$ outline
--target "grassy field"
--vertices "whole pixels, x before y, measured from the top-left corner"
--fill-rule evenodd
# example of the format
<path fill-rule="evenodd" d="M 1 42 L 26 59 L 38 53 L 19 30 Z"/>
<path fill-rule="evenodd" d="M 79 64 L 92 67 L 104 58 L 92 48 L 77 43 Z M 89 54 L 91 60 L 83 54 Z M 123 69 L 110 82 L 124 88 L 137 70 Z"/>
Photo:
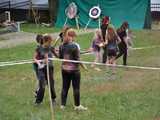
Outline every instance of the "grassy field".
<path fill-rule="evenodd" d="M 54 61 L 55 69 L 55 84 L 57 96 L 57 100 L 58 104 L 55 109 L 55 120 L 122 120 L 159 120 L 160 118 L 160 71 L 132 69 L 116 68 L 116 76 L 115 80 L 110 80 L 110 74 L 108 68 L 104 67 L 100 67 L 103 71 L 99 72 L 95 71 L 88 66 L 89 71 L 87 72 L 82 70 L 81 89 L 81 103 L 89 108 L 89 110 L 85 112 L 75 112 L 73 109 L 73 105 L 72 88 L 69 94 L 67 103 L 67 107 L 65 111 L 61 111 L 59 107 L 60 102 L 61 82 L 60 66 L 60 62 Z M 34 97 L 33 93 L 36 83 L 35 76 L 31 64 L 24 64 L 26 65 L 21 65 L 4 67 L 0 67 L 0 120 L 50 120 L 50 112 L 48 94 L 47 88 L 43 104 L 39 106 L 34 106 Z M 128 60 L 128 64 L 131 65 L 147 66 L 160 67 L 160 57 L 159 50 L 160 52 L 160 47 L 155 48 L 142 50 L 130 51 L 130 55 Z M 34 50 L 37 45 L 33 43 L 13 48 L 0 50 L 0 62 L 5 61 L 25 59 L 31 59 Z M 146 31 L 134 31 L 136 38 L 134 42 L 134 47 L 145 47 L 157 45 L 160 45 L 160 35 L 158 31 Z M 90 42 L 93 34 L 87 34 L 84 36 L 80 36 L 76 39 L 80 43 L 82 51 L 86 49 L 90 46 Z M 93 56 L 82 56 L 82 60 L 93 61 Z M 122 63 L 121 59 L 119 59 L 118 64 Z"/>

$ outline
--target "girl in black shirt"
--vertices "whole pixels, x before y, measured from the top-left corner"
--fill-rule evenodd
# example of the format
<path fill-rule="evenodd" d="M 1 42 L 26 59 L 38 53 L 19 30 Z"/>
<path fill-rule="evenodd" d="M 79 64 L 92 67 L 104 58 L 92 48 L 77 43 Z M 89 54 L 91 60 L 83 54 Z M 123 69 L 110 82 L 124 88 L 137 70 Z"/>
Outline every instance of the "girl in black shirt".
<path fill-rule="evenodd" d="M 122 41 L 118 44 L 119 52 L 119 53 L 116 57 L 116 59 L 122 56 L 123 54 L 123 65 L 127 65 L 127 53 L 128 45 L 126 40 L 127 36 L 127 30 L 129 27 L 129 26 L 128 22 L 124 22 L 118 30 L 117 28 L 117 33 L 121 40 Z"/>
<path fill-rule="evenodd" d="M 87 108 L 80 105 L 80 72 L 79 63 L 68 62 L 64 61 L 62 64 L 62 84 L 61 101 L 61 109 L 65 109 L 67 99 L 68 91 L 70 87 L 71 82 L 72 82 L 74 98 L 74 102 L 75 106 L 74 109 L 77 110 L 87 110 Z M 80 51 L 77 45 L 77 44 L 74 43 L 73 40 L 76 35 L 72 28 L 68 28 L 64 33 L 64 39 L 63 43 L 59 48 L 59 57 L 62 59 L 72 60 L 79 61 L 80 59 Z"/>

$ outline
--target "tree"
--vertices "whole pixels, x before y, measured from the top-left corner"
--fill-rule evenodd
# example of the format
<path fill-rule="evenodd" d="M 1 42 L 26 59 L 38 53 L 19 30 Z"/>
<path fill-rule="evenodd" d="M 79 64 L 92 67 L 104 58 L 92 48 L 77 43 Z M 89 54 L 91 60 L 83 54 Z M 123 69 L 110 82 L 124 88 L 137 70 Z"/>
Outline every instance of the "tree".
<path fill-rule="evenodd" d="M 57 14 L 58 10 L 58 0 L 48 0 L 49 9 L 50 21 L 51 25 L 54 25 L 56 21 Z"/>

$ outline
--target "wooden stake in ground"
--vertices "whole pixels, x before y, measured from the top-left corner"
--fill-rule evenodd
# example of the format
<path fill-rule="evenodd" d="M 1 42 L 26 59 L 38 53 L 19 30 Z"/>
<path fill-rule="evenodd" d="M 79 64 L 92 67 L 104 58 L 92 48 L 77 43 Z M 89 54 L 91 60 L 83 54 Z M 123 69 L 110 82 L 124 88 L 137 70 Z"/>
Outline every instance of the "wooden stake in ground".
<path fill-rule="evenodd" d="M 54 117 L 53 103 L 52 100 L 51 95 L 51 91 L 50 80 L 49 71 L 49 67 L 48 60 L 49 62 L 48 55 L 47 53 L 47 78 L 48 84 L 49 98 L 50 102 L 51 116 L 51 120 L 55 120 Z"/>

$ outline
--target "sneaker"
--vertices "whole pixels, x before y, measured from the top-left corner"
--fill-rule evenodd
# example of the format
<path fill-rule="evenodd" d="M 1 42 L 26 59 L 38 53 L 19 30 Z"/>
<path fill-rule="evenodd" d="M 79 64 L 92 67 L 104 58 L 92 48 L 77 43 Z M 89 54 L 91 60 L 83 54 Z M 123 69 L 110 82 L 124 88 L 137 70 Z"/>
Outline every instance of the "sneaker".
<path fill-rule="evenodd" d="M 75 105 L 74 110 L 77 110 L 82 111 L 80 110 L 84 111 L 88 109 L 88 108 L 81 105 L 77 106 L 76 107 Z"/>
<path fill-rule="evenodd" d="M 64 104 L 63 106 L 62 104 L 60 107 L 61 110 L 64 110 L 65 108 Z"/>
<path fill-rule="evenodd" d="M 101 71 L 101 69 L 97 67 L 95 67 L 94 70 L 99 71 Z"/>
<path fill-rule="evenodd" d="M 34 104 L 36 106 L 42 105 L 41 104 L 41 102 L 39 102 L 35 101 Z"/>
<path fill-rule="evenodd" d="M 37 89 L 34 93 L 34 97 L 37 98 L 37 93 L 38 93 Z"/>

